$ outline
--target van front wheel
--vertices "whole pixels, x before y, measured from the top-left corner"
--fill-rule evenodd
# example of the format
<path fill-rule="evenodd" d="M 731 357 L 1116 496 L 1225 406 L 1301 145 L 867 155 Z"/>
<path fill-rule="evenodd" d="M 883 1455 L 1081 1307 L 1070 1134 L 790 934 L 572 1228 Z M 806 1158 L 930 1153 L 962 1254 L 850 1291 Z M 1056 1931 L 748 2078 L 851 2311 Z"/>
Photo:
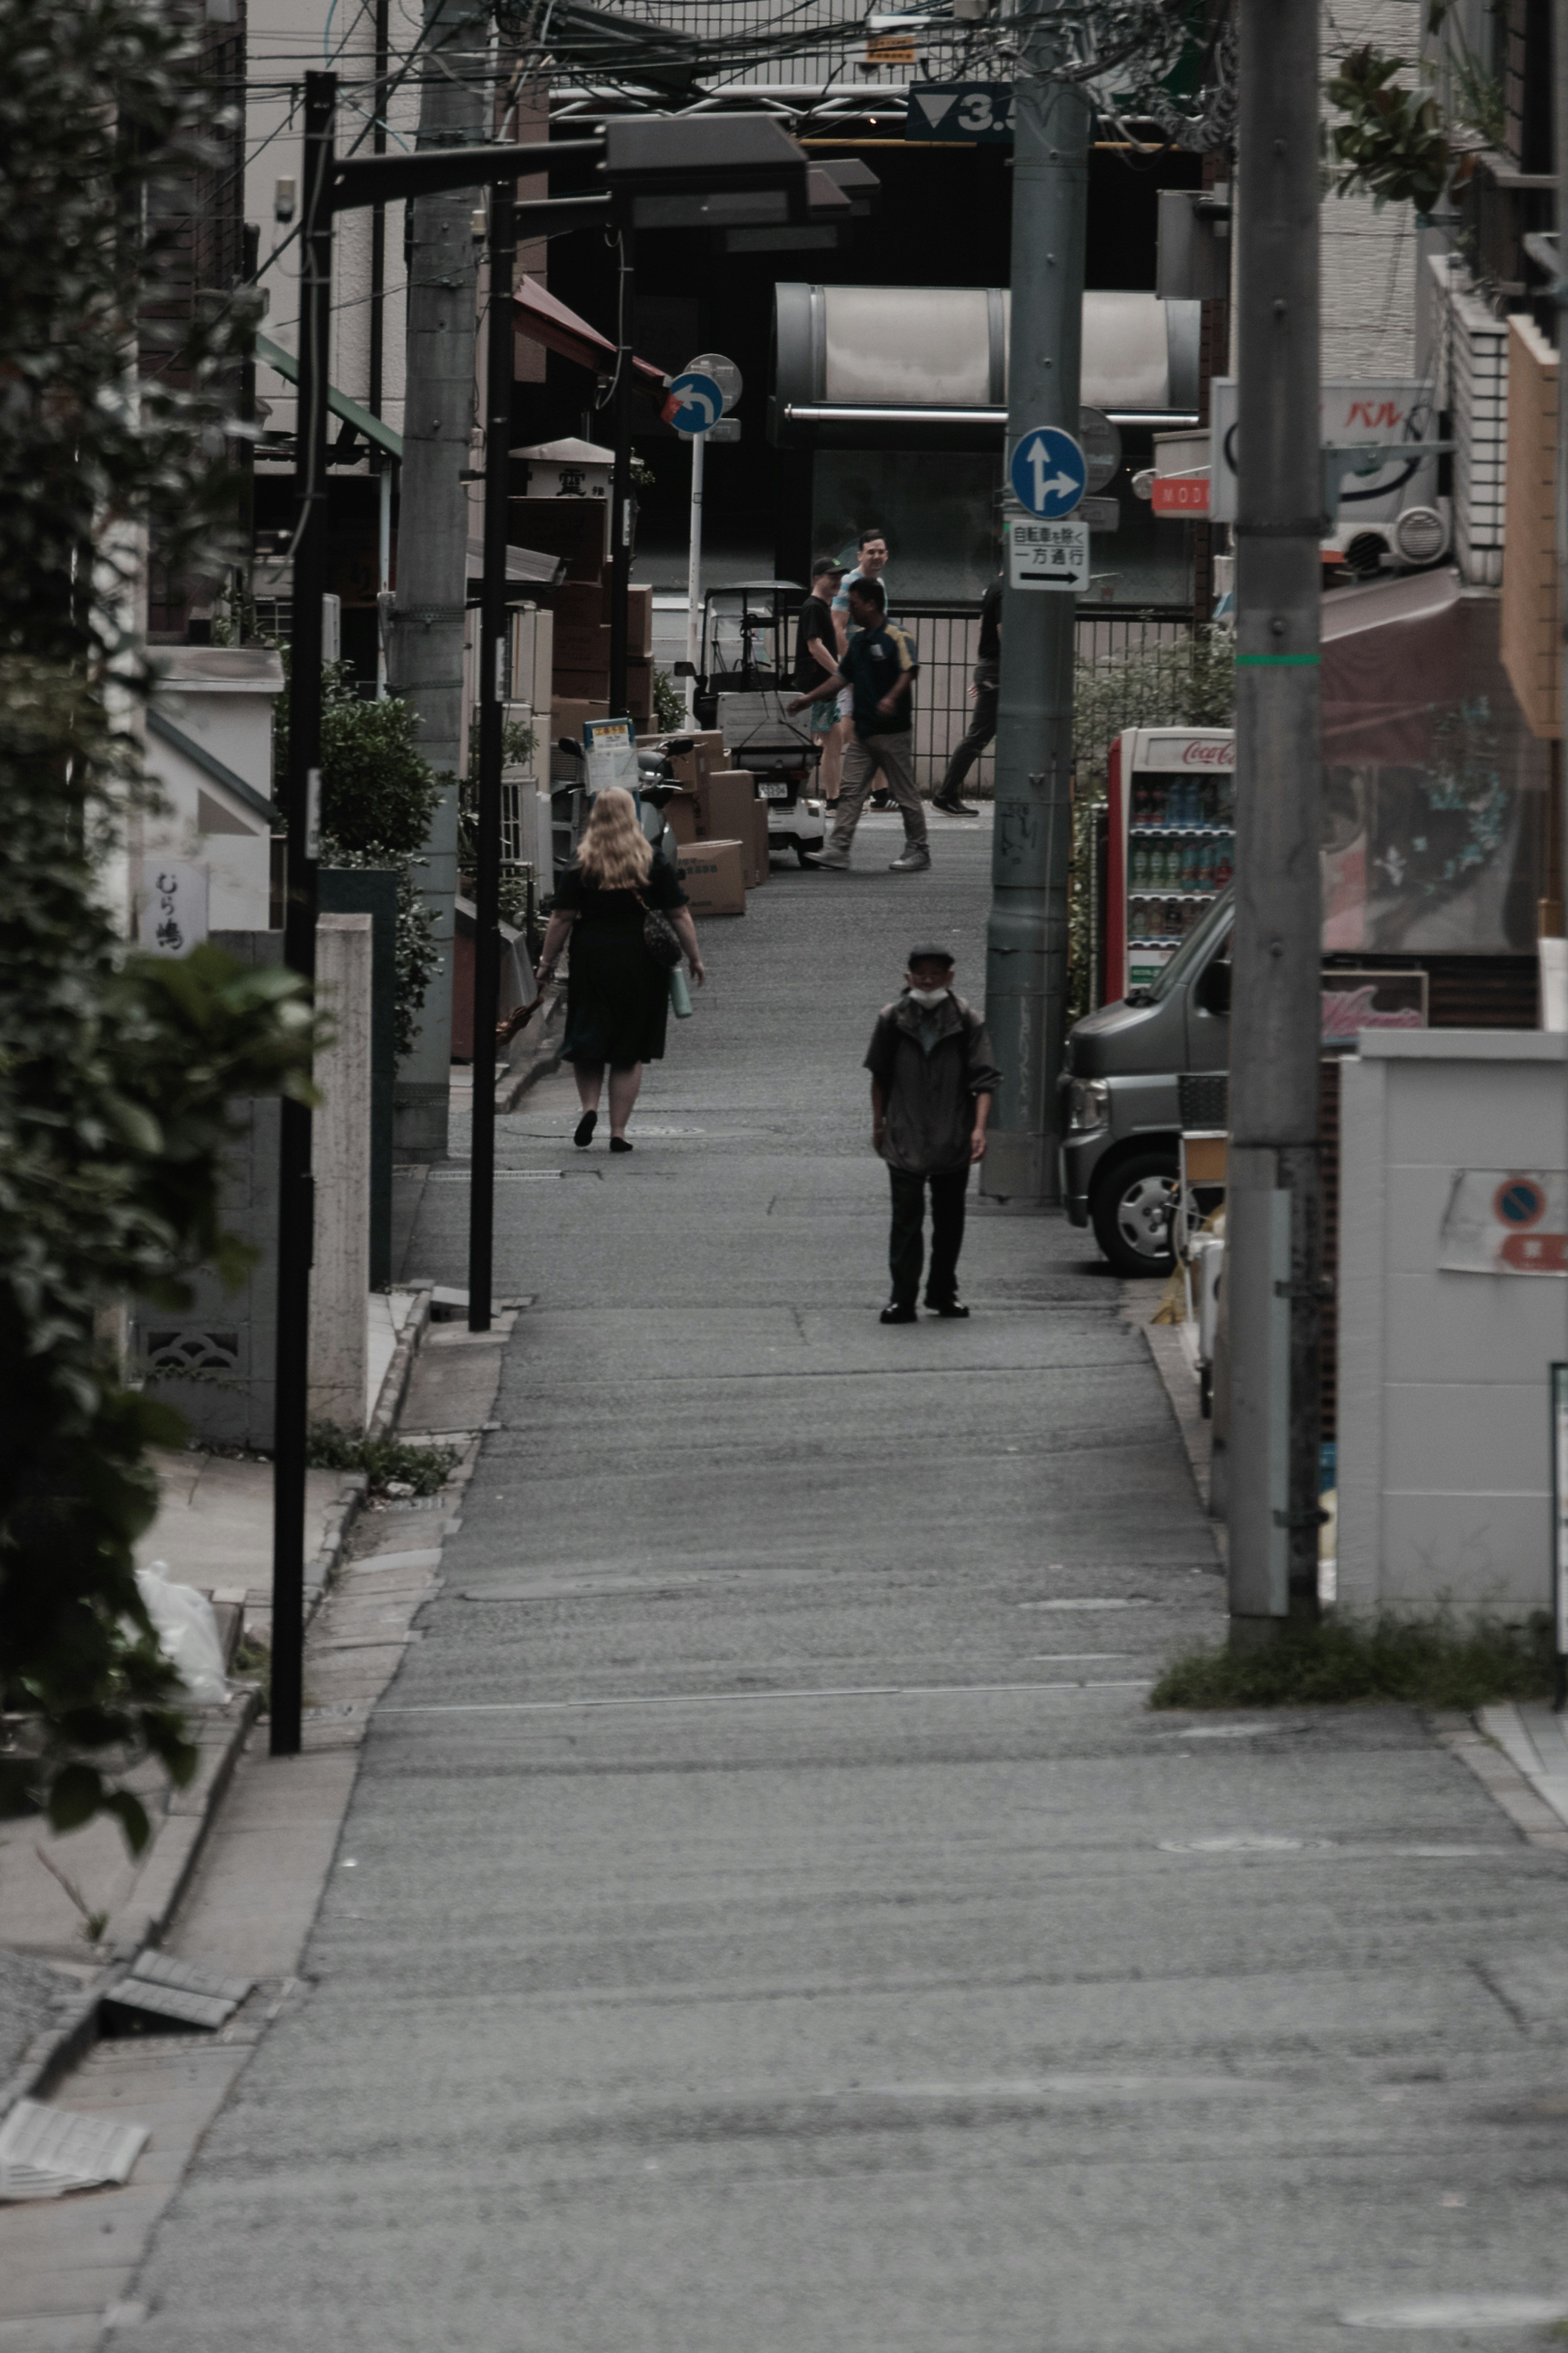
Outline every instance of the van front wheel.
<path fill-rule="evenodd" d="M 1176 1151 L 1153 1148 L 1130 1156 L 1109 1170 L 1097 1186 L 1090 1206 L 1092 1227 L 1103 1255 L 1119 1273 L 1132 1277 L 1165 1276 L 1173 1264 L 1169 1229 L 1177 1197 L 1179 1167 Z"/>

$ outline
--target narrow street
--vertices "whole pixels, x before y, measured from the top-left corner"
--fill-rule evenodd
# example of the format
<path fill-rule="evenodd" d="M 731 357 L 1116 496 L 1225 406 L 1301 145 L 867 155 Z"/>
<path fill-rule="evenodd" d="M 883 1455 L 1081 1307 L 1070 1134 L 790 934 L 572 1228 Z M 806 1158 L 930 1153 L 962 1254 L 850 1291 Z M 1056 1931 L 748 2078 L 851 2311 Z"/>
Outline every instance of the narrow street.
<path fill-rule="evenodd" d="M 961 1273 L 973 1320 L 884 1330 L 887 1179 L 869 1150 L 864 1046 L 916 940 L 950 939 L 961 993 L 982 997 L 990 827 L 936 820 L 930 877 L 889 877 L 898 826 L 868 818 L 848 876 L 776 871 L 741 921 L 701 927 L 710 982 L 645 1087 L 627 1161 L 570 1147 L 577 1103 L 564 1072 L 500 1124 L 497 1291 L 530 1299 L 509 1344 L 496 1416 L 417 1641 L 378 1713 L 305 1967 L 310 1990 L 270 2030 L 199 2154 L 139 2285 L 150 2316 L 112 2341 L 166 2353 L 1268 2353 L 1342 2345 L 1353 2311 L 1438 2294 L 1558 2291 L 1568 2075 L 1556 2047 L 1568 2001 L 1562 1856 L 1533 1848 L 1414 1715 L 1389 1708 L 1197 1719 L 1149 1715 L 1146 1685 L 1175 1645 L 1224 1632 L 1224 1583 L 1169 1404 L 1116 1282 L 1060 1219 L 974 1210 Z M 409 1195 L 399 1276 L 464 1282 L 466 1189 L 441 1171 Z M 1514 2345 L 1519 2335 L 1405 2326 L 1413 2348 Z"/>

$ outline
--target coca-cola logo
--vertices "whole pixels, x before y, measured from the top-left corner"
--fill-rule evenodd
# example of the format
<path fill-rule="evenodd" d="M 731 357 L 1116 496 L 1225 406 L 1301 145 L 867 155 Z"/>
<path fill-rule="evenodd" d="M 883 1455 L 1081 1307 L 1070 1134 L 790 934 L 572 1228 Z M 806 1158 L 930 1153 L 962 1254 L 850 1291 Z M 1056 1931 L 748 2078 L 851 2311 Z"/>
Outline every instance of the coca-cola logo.
<path fill-rule="evenodd" d="M 1183 750 L 1183 765 L 1189 766 L 1210 766 L 1229 768 L 1234 765 L 1234 742 L 1189 743 Z"/>

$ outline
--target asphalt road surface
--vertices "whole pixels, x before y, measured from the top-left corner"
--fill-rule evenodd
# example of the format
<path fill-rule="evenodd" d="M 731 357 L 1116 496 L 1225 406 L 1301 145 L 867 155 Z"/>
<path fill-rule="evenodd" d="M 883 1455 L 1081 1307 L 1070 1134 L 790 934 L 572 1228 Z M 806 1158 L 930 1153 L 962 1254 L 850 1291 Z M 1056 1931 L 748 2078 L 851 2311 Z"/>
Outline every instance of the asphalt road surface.
<path fill-rule="evenodd" d="M 899 828 L 869 819 L 849 876 L 778 871 L 742 920 L 703 927 L 711 983 L 645 1089 L 629 1159 L 573 1152 L 570 1082 L 553 1080 L 500 1130 L 511 1177 L 498 1185 L 499 1291 L 532 1295 L 509 1345 L 498 1413 L 417 1644 L 379 1713 L 307 1963 L 311 1989 L 260 2046 L 161 2232 L 142 2290 L 151 2316 L 123 2341 L 169 2353 L 1296 2353 L 1357 2341 L 1346 2320 L 1436 2295 L 1566 2289 L 1563 1858 L 1526 1846 L 1463 1767 L 1399 1710 L 1185 1720 L 1147 1712 L 1145 1684 L 1173 1643 L 1222 1630 L 1216 1559 L 1162 1388 L 1089 1240 L 1053 1218 L 976 1213 L 961 1270 L 972 1321 L 883 1329 L 887 1178 L 869 1151 L 864 1045 L 915 938 L 949 938 L 963 991 L 983 995 L 986 832 L 942 823 L 929 877 L 889 877 Z M 403 1271 L 462 1282 L 464 1187 L 426 1186 Z M 1481 2320 L 1405 2322 L 1398 2341 L 1420 2349 L 1539 2342 Z"/>

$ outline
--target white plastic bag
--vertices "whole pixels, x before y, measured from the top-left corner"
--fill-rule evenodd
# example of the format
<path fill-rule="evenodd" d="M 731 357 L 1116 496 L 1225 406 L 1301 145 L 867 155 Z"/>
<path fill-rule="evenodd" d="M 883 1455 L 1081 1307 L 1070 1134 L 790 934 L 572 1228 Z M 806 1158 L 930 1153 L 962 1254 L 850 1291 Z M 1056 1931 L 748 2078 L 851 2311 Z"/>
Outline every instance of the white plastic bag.
<path fill-rule="evenodd" d="M 172 1581 L 166 1562 L 155 1561 L 136 1570 L 137 1588 L 157 1634 L 161 1651 L 178 1670 L 190 1701 L 198 1705 L 224 1705 L 229 1695 L 215 1613 L 210 1600 L 192 1588 Z"/>

